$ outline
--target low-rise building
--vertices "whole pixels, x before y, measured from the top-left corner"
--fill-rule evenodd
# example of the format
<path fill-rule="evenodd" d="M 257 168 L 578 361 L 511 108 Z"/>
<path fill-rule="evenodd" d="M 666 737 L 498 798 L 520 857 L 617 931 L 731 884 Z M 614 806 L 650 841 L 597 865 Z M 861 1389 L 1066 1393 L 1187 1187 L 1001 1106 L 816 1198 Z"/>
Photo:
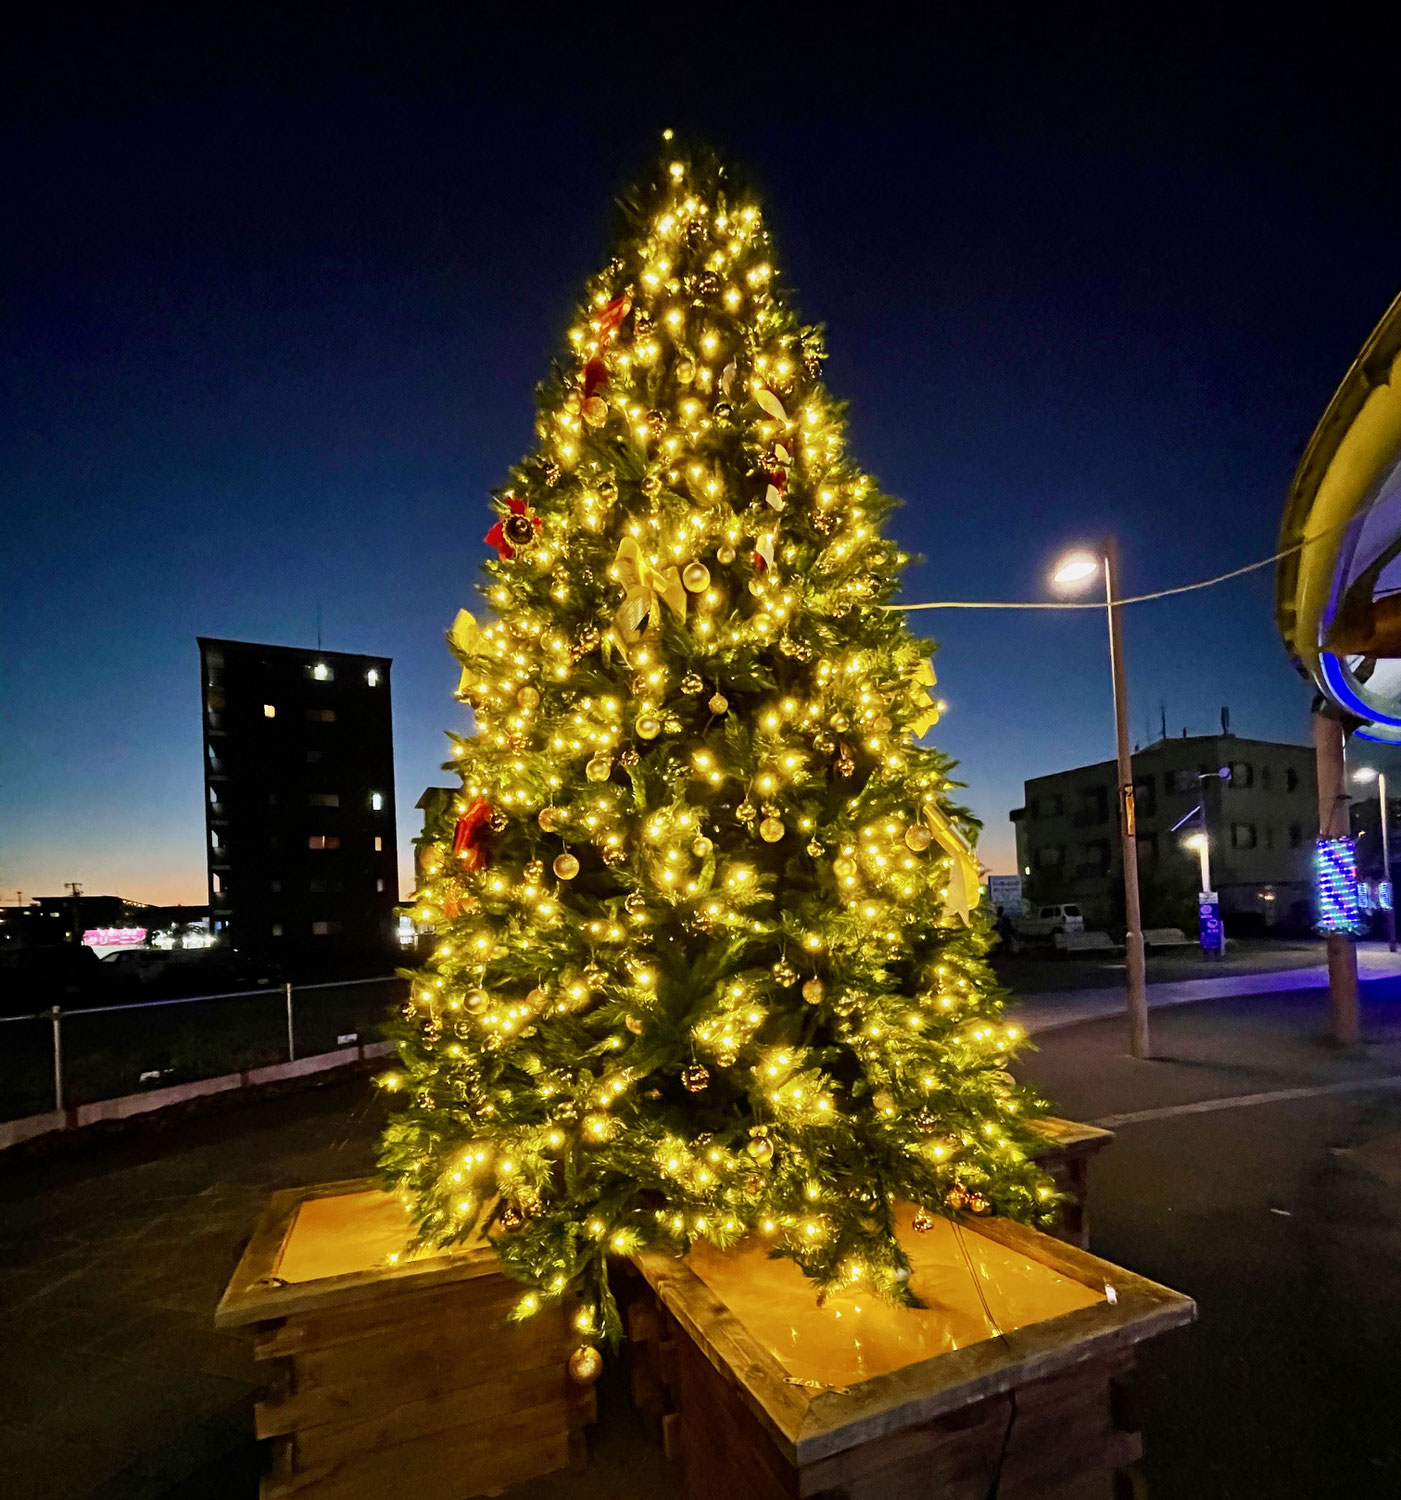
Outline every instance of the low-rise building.
<path fill-rule="evenodd" d="M 1194 920 L 1195 893 L 1200 887 L 1198 856 L 1184 841 L 1203 829 L 1208 835 L 1212 883 L 1236 932 L 1258 928 L 1308 929 L 1312 920 L 1312 864 L 1317 822 L 1316 783 L 1312 748 L 1223 734 L 1164 739 L 1133 754 L 1137 846 L 1145 926 L 1184 925 Z M 1013 811 L 1019 865 L 1030 901 L 1075 901 L 1083 907 L 1091 926 L 1112 926 L 1123 922 L 1122 865 L 1114 760 L 1027 780 L 1024 806 Z"/>

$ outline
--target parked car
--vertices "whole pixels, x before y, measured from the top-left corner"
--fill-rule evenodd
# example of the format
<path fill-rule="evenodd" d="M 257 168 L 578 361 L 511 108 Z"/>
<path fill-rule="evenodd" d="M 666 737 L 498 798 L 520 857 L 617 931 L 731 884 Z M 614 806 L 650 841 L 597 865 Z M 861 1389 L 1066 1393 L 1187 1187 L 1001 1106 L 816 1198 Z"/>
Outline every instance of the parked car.
<path fill-rule="evenodd" d="M 100 1003 L 107 998 L 109 975 L 91 948 L 76 944 L 61 944 L 52 946 L 0 949 L 0 1014 L 20 1014 L 47 1008 L 56 1004 L 64 1007 Z"/>
<path fill-rule="evenodd" d="M 1084 918 L 1078 904 L 1060 903 L 1032 907 L 1029 915 L 1019 918 L 1015 924 L 1018 936 L 1024 940 L 1046 940 L 1054 942 L 1056 935 L 1072 931 L 1083 931 L 1085 926 Z"/>

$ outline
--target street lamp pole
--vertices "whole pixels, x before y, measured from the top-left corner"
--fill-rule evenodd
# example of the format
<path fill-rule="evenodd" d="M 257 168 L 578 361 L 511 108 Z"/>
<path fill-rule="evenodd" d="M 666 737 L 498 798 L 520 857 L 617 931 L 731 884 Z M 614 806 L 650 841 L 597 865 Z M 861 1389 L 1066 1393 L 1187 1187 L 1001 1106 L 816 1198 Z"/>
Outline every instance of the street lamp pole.
<path fill-rule="evenodd" d="M 1383 859 L 1383 877 L 1387 884 L 1389 896 L 1386 912 L 1386 920 L 1389 951 L 1395 953 L 1397 949 L 1396 920 L 1394 907 L 1395 895 L 1392 885 L 1391 865 L 1389 849 L 1388 808 L 1385 772 L 1378 772 L 1379 811 Z"/>
<path fill-rule="evenodd" d="M 1116 729 L 1117 767 L 1126 924 L 1125 942 L 1127 975 L 1126 991 L 1131 1053 L 1135 1058 L 1147 1058 L 1150 1048 L 1146 993 L 1146 977 L 1139 890 L 1134 785 L 1129 743 L 1126 691 L 1119 597 L 1117 540 L 1110 538 L 1102 544 Z"/>

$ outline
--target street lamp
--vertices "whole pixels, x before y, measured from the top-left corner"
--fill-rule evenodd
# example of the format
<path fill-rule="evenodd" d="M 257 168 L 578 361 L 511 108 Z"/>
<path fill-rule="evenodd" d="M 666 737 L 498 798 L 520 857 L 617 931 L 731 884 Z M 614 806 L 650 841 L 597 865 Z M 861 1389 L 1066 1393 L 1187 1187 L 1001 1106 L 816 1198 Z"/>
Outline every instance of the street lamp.
<path fill-rule="evenodd" d="M 1208 894 L 1211 890 L 1209 840 L 1206 832 L 1196 832 L 1183 839 L 1183 847 L 1198 854 L 1200 868 L 1201 891 Z"/>
<path fill-rule="evenodd" d="M 1389 951 L 1397 952 L 1396 928 L 1389 847 L 1388 810 L 1385 773 L 1371 767 L 1362 767 L 1353 772 L 1354 780 L 1364 783 L 1377 782 L 1383 865 L 1383 877 L 1388 887 L 1388 899 L 1386 907 L 1386 919 Z"/>
<path fill-rule="evenodd" d="M 1116 731 L 1117 768 L 1125 903 L 1126 996 L 1132 1056 L 1144 1058 L 1149 1052 L 1145 962 L 1141 923 L 1133 778 L 1129 747 L 1127 710 L 1119 600 L 1117 543 L 1110 537 L 1095 550 L 1080 549 L 1062 556 L 1051 574 L 1052 586 L 1062 593 L 1080 592 L 1101 574 L 1104 579 Z"/>

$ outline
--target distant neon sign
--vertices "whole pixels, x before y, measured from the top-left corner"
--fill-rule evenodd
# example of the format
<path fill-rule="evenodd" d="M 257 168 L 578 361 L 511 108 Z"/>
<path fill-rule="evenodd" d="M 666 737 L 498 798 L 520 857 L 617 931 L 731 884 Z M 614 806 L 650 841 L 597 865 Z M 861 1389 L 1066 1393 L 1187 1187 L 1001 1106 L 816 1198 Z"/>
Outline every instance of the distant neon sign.
<path fill-rule="evenodd" d="M 146 941 L 148 929 L 141 927 L 124 927 L 122 928 L 104 928 L 88 929 L 83 933 L 82 944 L 93 948 L 104 947 L 120 947 L 139 946 Z"/>

